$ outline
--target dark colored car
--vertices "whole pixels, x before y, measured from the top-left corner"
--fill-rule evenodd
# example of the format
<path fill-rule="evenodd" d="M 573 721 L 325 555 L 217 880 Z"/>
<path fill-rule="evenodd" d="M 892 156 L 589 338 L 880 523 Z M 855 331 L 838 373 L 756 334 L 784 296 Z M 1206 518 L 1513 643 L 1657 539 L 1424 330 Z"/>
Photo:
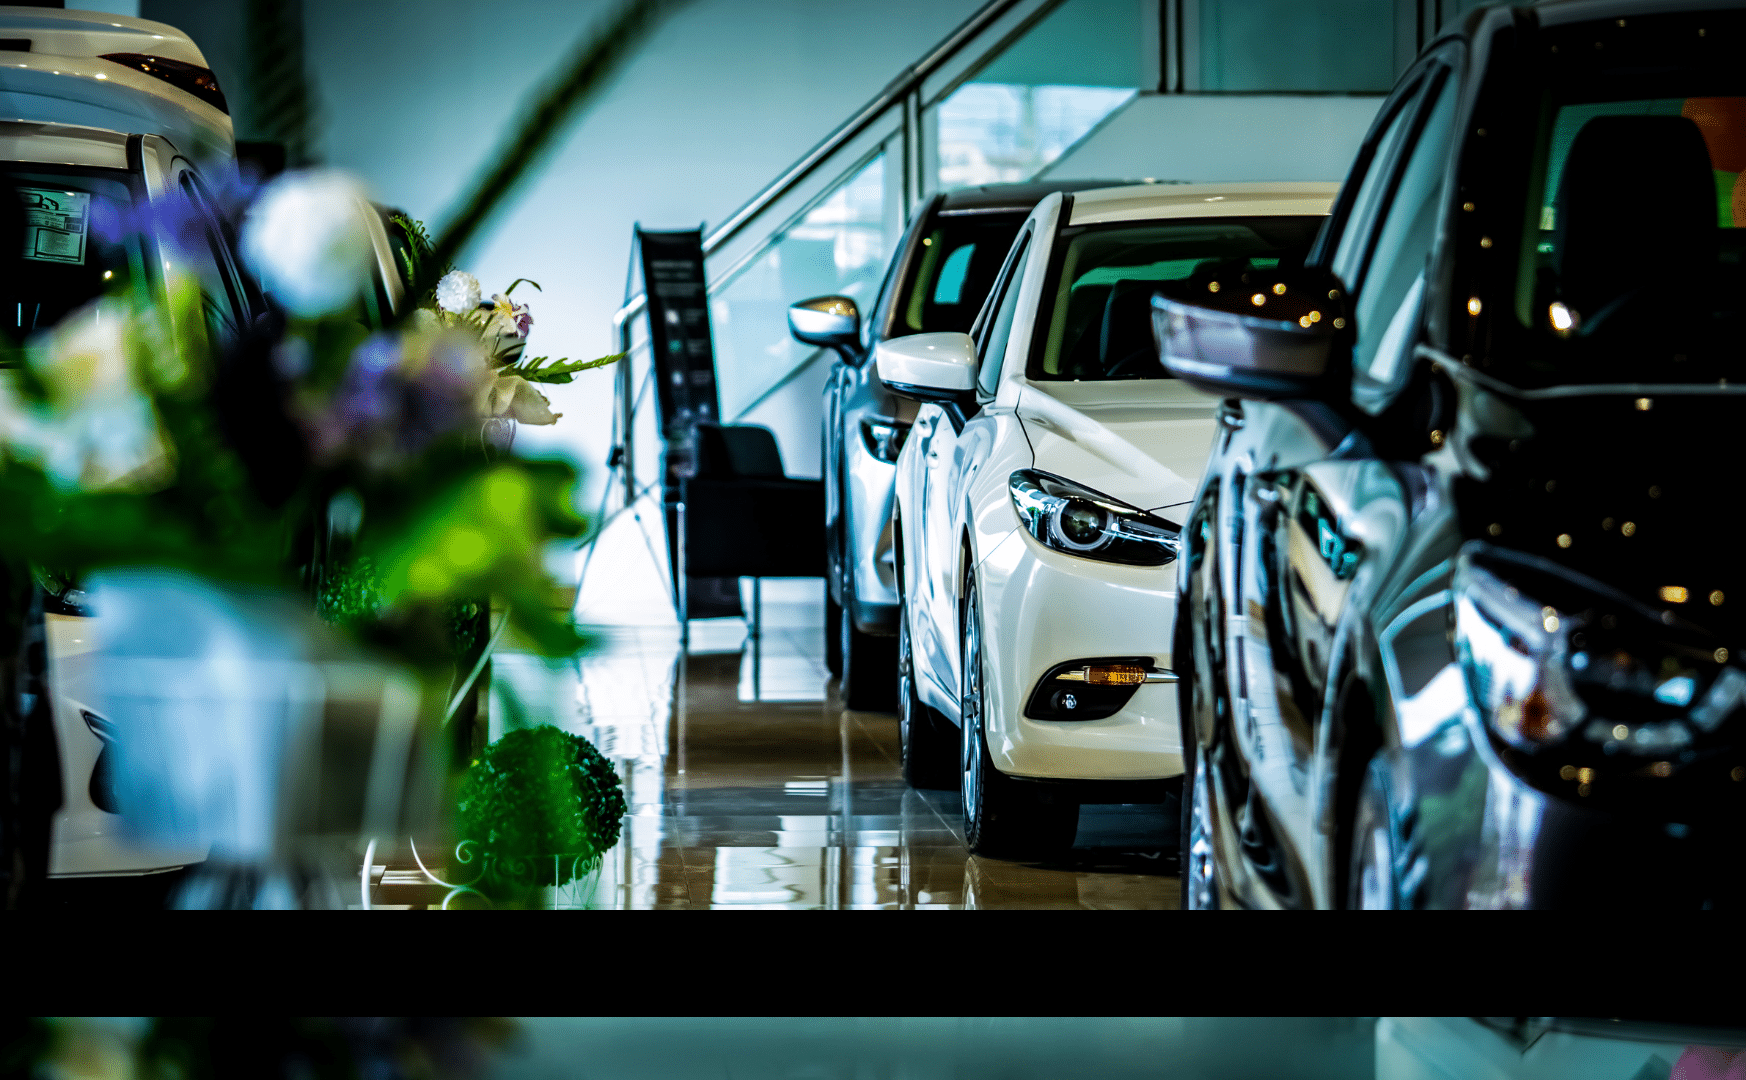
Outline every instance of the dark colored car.
<path fill-rule="evenodd" d="M 1746 12 L 1737 5 L 1575 0 L 1475 12 L 1425 51 L 1380 110 L 1318 243 L 1301 269 L 1220 276 L 1154 298 L 1154 324 L 1165 363 L 1181 377 L 1230 399 L 1185 537 L 1176 634 L 1185 748 L 1183 899 L 1189 907 L 1709 907 L 1741 903 L 1746 806 L 1746 573 L 1732 521 L 1746 413 L 1746 63 Z"/>
<path fill-rule="evenodd" d="M 898 610 L 891 519 L 895 462 L 918 406 L 887 391 L 868 361 L 878 341 L 910 334 L 969 330 L 1022 223 L 1038 202 L 1049 193 L 1118 185 L 1124 181 L 1088 180 L 987 185 L 935 194 L 916 211 L 891 262 L 870 317 L 863 319 L 852 298 L 820 296 L 791 307 L 790 328 L 801 342 L 838 351 L 824 391 L 823 468 L 826 496 L 827 578 L 826 651 L 831 673 L 838 676 L 842 700 L 849 708 L 894 709 L 896 705 L 896 641 Z"/>

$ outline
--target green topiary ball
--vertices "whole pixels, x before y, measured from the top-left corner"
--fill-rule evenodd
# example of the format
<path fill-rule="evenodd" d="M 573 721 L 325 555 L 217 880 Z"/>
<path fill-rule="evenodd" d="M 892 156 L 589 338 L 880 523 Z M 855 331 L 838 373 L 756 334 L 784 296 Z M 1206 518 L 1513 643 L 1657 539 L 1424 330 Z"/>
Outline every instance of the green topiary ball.
<path fill-rule="evenodd" d="M 563 885 L 596 869 L 603 854 L 617 843 L 626 805 L 620 781 L 611 763 L 587 740 L 550 725 L 511 731 L 486 748 L 467 773 L 460 790 L 456 827 L 462 841 L 472 840 L 482 848 L 486 861 L 482 884 L 511 892 L 534 886 Z"/>

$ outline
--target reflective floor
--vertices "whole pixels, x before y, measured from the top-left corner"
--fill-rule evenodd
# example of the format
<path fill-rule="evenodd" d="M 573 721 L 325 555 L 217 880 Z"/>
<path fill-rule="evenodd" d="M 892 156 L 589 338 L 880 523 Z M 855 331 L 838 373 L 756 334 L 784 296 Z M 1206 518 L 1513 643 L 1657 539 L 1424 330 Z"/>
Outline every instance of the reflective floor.
<path fill-rule="evenodd" d="M 630 809 L 620 843 L 592 880 L 547 892 L 553 908 L 1176 908 L 1178 895 L 1174 851 L 1163 848 L 1176 829 L 1157 806 L 1085 806 L 1073 852 L 1057 865 L 1024 864 L 970 856 L 964 846 L 958 795 L 910 790 L 901 780 L 896 716 L 842 710 L 822 660 L 822 584 L 817 578 L 765 582 L 761 641 L 748 643 L 743 620 L 694 621 L 689 654 L 681 653 L 676 628 L 617 627 L 601 631 L 598 647 L 573 665 L 552 665 L 530 655 L 500 654 L 493 663 L 492 734 L 525 724 L 552 723 L 584 735 L 619 765 Z M 374 902 L 388 906 L 441 903 L 417 873 L 390 867 L 372 893 Z"/>

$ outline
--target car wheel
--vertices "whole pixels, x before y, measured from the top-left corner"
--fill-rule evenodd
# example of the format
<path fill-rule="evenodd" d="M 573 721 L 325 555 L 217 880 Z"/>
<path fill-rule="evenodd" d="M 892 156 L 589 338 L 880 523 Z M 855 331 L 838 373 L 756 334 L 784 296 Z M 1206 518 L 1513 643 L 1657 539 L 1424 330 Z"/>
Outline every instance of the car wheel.
<path fill-rule="evenodd" d="M 896 693 L 897 639 L 890 637 L 878 637 L 863 633 L 856 628 L 848 604 L 839 607 L 841 664 L 839 691 L 843 706 L 851 710 L 891 712 L 897 709 Z M 844 597 L 853 597 L 853 578 L 845 576 Z"/>
<path fill-rule="evenodd" d="M 1191 742 L 1185 745 L 1185 765 L 1189 768 L 1185 774 L 1179 862 L 1181 883 L 1180 906 L 1186 910 L 1213 910 L 1221 906 L 1212 841 L 1210 795 L 1204 756 Z"/>
<path fill-rule="evenodd" d="M 1178 629 L 1174 643 L 1175 655 L 1190 657 L 1190 675 L 1178 684 L 1180 720 L 1185 772 L 1181 804 L 1179 848 L 1180 904 L 1184 910 L 1207 910 L 1222 907 L 1222 893 L 1218 881 L 1207 749 L 1201 745 L 1201 732 L 1219 732 L 1224 686 L 1220 664 L 1220 632 L 1216 539 L 1204 534 L 1204 545 L 1192 551 L 1178 611 Z M 1191 529 L 1205 523 L 1212 516 L 1204 509 Z"/>
<path fill-rule="evenodd" d="M 967 587 L 961 640 L 961 792 L 963 797 L 965 840 L 971 853 L 1017 858 L 1056 856 L 1070 849 L 1077 829 L 1079 810 L 1077 801 L 1038 785 L 1016 780 L 1000 772 L 993 764 L 986 741 L 983 645 L 979 595 L 973 577 Z"/>
<path fill-rule="evenodd" d="M 843 669 L 842 662 L 841 631 L 842 609 L 831 594 L 830 583 L 828 577 L 825 582 L 825 612 L 823 632 L 825 663 L 831 677 L 840 679 Z"/>
<path fill-rule="evenodd" d="M 1380 757 L 1370 763 L 1358 801 L 1352 830 L 1350 871 L 1347 892 L 1349 907 L 1370 910 L 1391 910 L 1401 907 L 1397 875 L 1397 849 L 1390 821 L 1386 767 Z"/>
<path fill-rule="evenodd" d="M 956 784 L 953 742 L 948 738 L 949 722 L 934 709 L 921 701 L 917 692 L 913 651 L 906 610 L 901 610 L 899 618 L 898 654 L 898 693 L 901 760 L 904 779 L 912 788 L 949 790 Z"/>

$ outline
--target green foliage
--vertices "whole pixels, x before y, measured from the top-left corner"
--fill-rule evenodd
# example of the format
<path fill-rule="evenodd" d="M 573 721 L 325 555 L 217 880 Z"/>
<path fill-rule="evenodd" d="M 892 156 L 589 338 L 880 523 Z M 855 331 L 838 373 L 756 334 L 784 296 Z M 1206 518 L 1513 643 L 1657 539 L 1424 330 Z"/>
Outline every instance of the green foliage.
<path fill-rule="evenodd" d="M 494 898 L 515 898 L 534 886 L 561 885 L 593 871 L 603 855 L 617 843 L 627 806 L 620 781 L 610 762 L 587 740 L 548 724 L 510 732 L 486 748 L 467 773 L 460 789 L 456 821 L 458 837 L 478 843 L 485 853 L 486 869 L 479 887 Z"/>
<path fill-rule="evenodd" d="M 591 360 L 570 361 L 566 358 L 553 361 L 546 357 L 538 357 L 503 367 L 500 372 L 519 376 L 531 383 L 571 383 L 575 373 L 606 366 L 623 359 L 625 354 L 620 353 Z"/>
<path fill-rule="evenodd" d="M 422 275 L 425 265 L 433 257 L 433 243 L 424 224 L 420 221 L 404 214 L 392 214 L 389 219 L 391 223 L 400 226 L 407 239 L 407 246 L 399 252 L 404 275 L 403 283 L 409 290 L 425 279 Z M 451 264 L 445 264 L 440 272 L 429 278 L 429 285 L 423 294 L 414 298 L 418 307 L 434 304 L 435 282 L 455 267 Z"/>
<path fill-rule="evenodd" d="M 317 613 L 325 622 L 348 629 L 359 628 L 378 617 L 382 605 L 381 578 L 373 559 L 365 557 L 330 570 L 316 597 Z"/>

